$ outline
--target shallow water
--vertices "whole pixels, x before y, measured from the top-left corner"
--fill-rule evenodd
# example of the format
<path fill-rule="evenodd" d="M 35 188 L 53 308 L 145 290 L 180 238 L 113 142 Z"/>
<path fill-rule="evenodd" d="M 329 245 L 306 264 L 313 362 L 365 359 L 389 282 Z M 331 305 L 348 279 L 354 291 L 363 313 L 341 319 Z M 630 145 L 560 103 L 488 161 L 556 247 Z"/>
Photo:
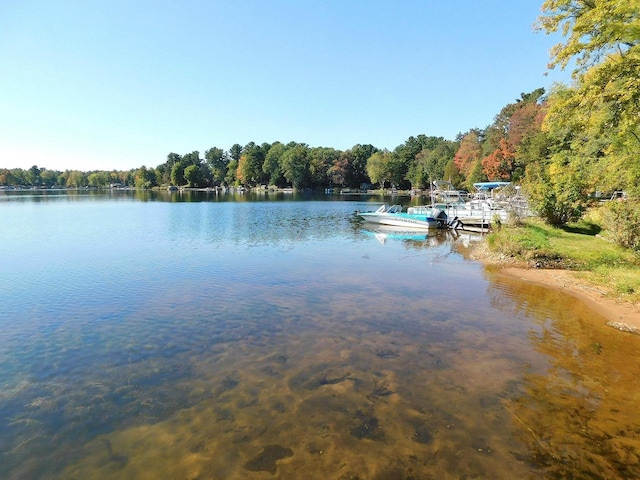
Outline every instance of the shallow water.
<path fill-rule="evenodd" d="M 114 193 L 110 195 L 0 195 L 2 267 L 0 271 L 0 478 L 150 478 L 211 479 L 256 478 L 414 479 L 449 478 L 638 478 L 640 338 L 614 330 L 570 296 L 501 275 L 465 258 L 468 244 L 479 237 L 447 234 L 401 236 L 368 231 L 352 217 L 355 210 L 371 210 L 377 205 L 362 197 L 324 201 L 294 197 L 217 197 Z"/>

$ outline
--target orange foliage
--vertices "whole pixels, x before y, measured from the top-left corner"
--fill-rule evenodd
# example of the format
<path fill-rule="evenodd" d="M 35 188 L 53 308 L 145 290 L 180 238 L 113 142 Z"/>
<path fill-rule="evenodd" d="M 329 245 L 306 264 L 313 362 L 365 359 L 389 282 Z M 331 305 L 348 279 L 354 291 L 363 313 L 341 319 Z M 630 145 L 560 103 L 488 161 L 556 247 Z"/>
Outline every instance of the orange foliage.
<path fill-rule="evenodd" d="M 527 134 L 533 133 L 540 131 L 545 112 L 545 107 L 534 102 L 529 102 L 514 111 L 509 120 L 508 138 L 511 145 L 517 146 Z"/>
<path fill-rule="evenodd" d="M 244 175 L 246 167 L 247 167 L 248 160 L 246 155 L 242 155 L 238 161 L 238 165 L 236 169 L 236 178 L 239 182 L 240 184 L 244 184 L 245 180 L 245 175 Z"/>
<path fill-rule="evenodd" d="M 483 173 L 485 174 L 490 181 L 503 180 L 509 180 L 511 176 L 511 172 L 515 156 L 515 150 L 511 144 L 505 139 L 501 138 L 497 149 L 482 160 Z"/>
<path fill-rule="evenodd" d="M 475 162 L 481 158 L 481 146 L 478 132 L 474 131 L 470 131 L 461 139 L 460 146 L 454 158 L 454 163 L 459 172 L 461 172 L 465 177 L 469 176 Z"/>

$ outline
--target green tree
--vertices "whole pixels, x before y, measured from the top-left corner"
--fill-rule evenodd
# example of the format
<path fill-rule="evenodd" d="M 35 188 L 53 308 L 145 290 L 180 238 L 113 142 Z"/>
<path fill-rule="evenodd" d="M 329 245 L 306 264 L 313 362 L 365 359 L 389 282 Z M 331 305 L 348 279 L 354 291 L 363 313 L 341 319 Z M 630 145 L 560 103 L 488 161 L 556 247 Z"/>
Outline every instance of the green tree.
<path fill-rule="evenodd" d="M 204 187 L 205 186 L 213 186 L 214 182 L 211 169 L 207 162 L 203 162 L 198 166 L 199 172 L 199 178 L 200 186 Z"/>
<path fill-rule="evenodd" d="M 412 136 L 408 138 L 405 142 L 394 149 L 393 154 L 393 178 L 389 180 L 395 186 L 399 186 L 402 181 L 406 179 L 412 183 L 410 177 L 415 183 L 415 187 L 424 182 L 425 171 L 424 171 L 429 153 L 428 152 L 434 149 L 440 142 L 445 140 L 440 137 L 431 137 L 421 134 L 416 137 Z"/>
<path fill-rule="evenodd" d="M 40 169 L 35 165 L 34 164 L 26 173 L 26 180 L 29 185 L 35 186 L 39 186 L 41 182 L 41 181 L 40 177 L 41 173 Z"/>
<path fill-rule="evenodd" d="M 169 167 L 173 167 L 173 165 L 179 162 L 182 158 L 179 154 L 172 152 L 167 155 L 166 163 Z"/>
<path fill-rule="evenodd" d="M 23 169 L 19 168 L 11 169 L 12 176 L 14 180 L 14 185 L 21 186 L 25 186 L 30 184 L 28 177 L 28 172 Z M 66 176 L 65 179 L 66 181 Z"/>
<path fill-rule="evenodd" d="M 386 181 L 391 181 L 393 174 L 393 161 L 391 152 L 386 150 L 382 151 L 378 151 L 372 154 L 367 161 L 367 165 L 366 169 L 368 176 L 373 183 L 379 183 L 381 189 L 383 189 Z"/>
<path fill-rule="evenodd" d="M 7 186 L 11 186 L 18 185 L 18 183 L 15 176 L 11 170 L 4 168 L 5 169 L 0 169 L 0 185 Z"/>
<path fill-rule="evenodd" d="M 82 188 L 87 186 L 87 179 L 84 173 L 80 171 L 76 170 L 66 171 L 66 186 L 70 188 Z"/>
<path fill-rule="evenodd" d="M 239 160 L 231 159 L 227 166 L 227 172 L 224 179 L 225 184 L 229 186 L 236 184 L 236 173 L 238 166 Z"/>
<path fill-rule="evenodd" d="M 183 155 L 181 160 L 185 167 L 189 165 L 194 165 L 198 166 L 202 163 L 202 159 L 200 158 L 199 151 L 193 151 L 193 152 Z"/>
<path fill-rule="evenodd" d="M 640 1 L 546 0 L 537 26 L 548 33 L 561 31 L 566 39 L 553 48 L 550 66 L 565 68 L 574 60 L 572 73 L 575 83 L 572 87 L 559 87 L 550 95 L 548 112 L 543 127 L 555 141 L 564 142 L 570 151 L 570 161 L 579 161 L 592 173 L 585 186 L 586 190 L 592 190 L 596 181 L 611 187 L 636 189 L 640 179 Z"/>
<path fill-rule="evenodd" d="M 183 185 L 189 183 L 185 177 L 185 169 L 190 166 L 195 166 L 199 170 L 195 175 L 191 168 L 191 174 L 196 176 L 200 186 L 212 183 L 211 172 L 208 164 L 201 159 L 198 151 L 193 151 L 182 156 L 173 153 L 169 154 L 163 170 L 163 180 L 166 174 L 166 169 L 171 164 L 171 170 L 169 178 L 172 185 Z"/>
<path fill-rule="evenodd" d="M 227 168 L 229 159 L 225 154 L 224 150 L 216 147 L 213 147 L 205 152 L 205 159 L 211 171 L 213 184 L 219 184 L 223 183 Z"/>
<path fill-rule="evenodd" d="M 158 174 L 162 178 L 157 182 L 163 185 L 174 184 L 171 176 L 173 169 L 174 165 L 181 161 L 181 156 L 176 153 L 172 152 L 168 154 L 165 162 L 156 168 Z M 124 182 L 121 178 L 119 182 L 124 183 Z"/>
<path fill-rule="evenodd" d="M 151 188 L 156 185 L 156 178 L 155 169 L 148 169 L 145 165 L 135 171 L 134 176 L 134 184 L 136 188 L 141 188 L 146 189 Z"/>
<path fill-rule="evenodd" d="M 551 52 L 550 68 L 560 65 L 564 69 L 575 59 L 574 76 L 584 73 L 594 66 L 603 62 L 610 55 L 627 54 L 639 45 L 640 37 L 640 2 L 636 0 L 619 1 L 585 0 L 545 0 L 542 6 L 542 13 L 537 22 L 537 28 L 548 33 L 561 32 L 566 40 L 554 46 Z"/>
<path fill-rule="evenodd" d="M 329 175 L 329 171 L 335 161 L 339 158 L 340 152 L 332 148 L 318 147 L 310 148 L 309 155 L 309 166 L 312 184 L 315 186 L 328 186 L 331 182 Z"/>
<path fill-rule="evenodd" d="M 584 210 L 586 203 L 583 184 L 584 174 L 575 162 L 571 162 L 565 152 L 560 152 L 552 158 L 551 163 L 536 162 L 528 165 L 526 171 L 526 179 L 524 186 L 532 209 L 546 221 L 552 225 L 560 226 L 579 218 Z"/>
<path fill-rule="evenodd" d="M 57 185 L 57 179 L 61 172 L 52 170 L 44 169 L 44 167 L 41 171 L 41 184 L 45 185 L 45 186 L 50 188 Z"/>
<path fill-rule="evenodd" d="M 171 184 L 177 186 L 184 185 L 185 182 L 184 173 L 186 166 L 181 160 L 173 165 L 171 172 L 170 178 L 171 180 Z"/>
<path fill-rule="evenodd" d="M 229 152 L 231 159 L 236 161 L 236 165 L 240 158 L 240 157 L 242 153 L 242 146 L 236 143 L 230 148 Z"/>
<path fill-rule="evenodd" d="M 202 178 L 201 171 L 198 165 L 188 165 L 184 170 L 184 175 L 183 173 L 184 178 L 187 183 L 188 187 L 198 187 L 202 182 Z"/>
<path fill-rule="evenodd" d="M 290 142 L 287 146 L 286 150 L 282 156 L 281 161 L 281 169 L 286 180 L 291 183 L 293 189 L 300 189 L 307 186 L 310 178 L 309 161 L 309 148 L 307 144 L 297 143 Z"/>
<path fill-rule="evenodd" d="M 130 187 L 135 186 L 135 171 L 136 170 L 132 169 L 131 170 L 124 172 L 122 172 L 123 185 L 128 186 Z"/>
<path fill-rule="evenodd" d="M 58 185 L 61 187 L 66 187 L 67 185 L 67 179 L 69 175 L 70 171 L 66 169 L 66 171 L 60 173 L 57 178 L 56 183 Z"/>
<path fill-rule="evenodd" d="M 349 167 L 347 170 L 348 176 L 346 181 L 349 186 L 360 188 L 361 184 L 370 182 L 367 172 L 367 164 L 368 160 L 378 149 L 372 145 L 368 144 L 364 145 L 358 144 L 351 148 L 347 157 L 350 163 Z"/>
<path fill-rule="evenodd" d="M 445 140 L 441 137 L 429 137 L 426 142 L 423 142 L 424 147 L 415 155 L 414 159 L 409 161 L 406 178 L 411 184 L 413 188 L 423 188 L 429 185 L 431 180 L 445 179 L 445 168 L 449 161 L 453 159 L 457 145 L 453 142 Z"/>
<path fill-rule="evenodd" d="M 452 159 L 447 162 L 447 163 L 444 169 L 444 173 L 443 178 L 451 182 L 455 187 L 459 187 L 463 184 L 464 178 L 460 173 L 455 164 L 454 160 Z"/>
<path fill-rule="evenodd" d="M 108 172 L 102 171 L 97 171 L 89 174 L 87 178 L 88 186 L 95 188 L 104 188 L 110 186 L 110 180 Z"/>
<path fill-rule="evenodd" d="M 472 165 L 468 174 L 465 179 L 464 186 L 470 191 L 474 190 L 473 184 L 477 182 L 481 182 L 487 180 L 486 176 L 483 173 L 482 163 L 481 160 L 476 160 Z"/>
<path fill-rule="evenodd" d="M 171 169 L 165 163 L 159 165 L 155 168 L 156 180 L 157 185 L 167 185 L 171 183 Z"/>
<path fill-rule="evenodd" d="M 263 170 L 263 166 L 266 154 L 270 148 L 270 144 L 257 145 L 253 142 L 251 142 L 242 149 L 242 154 L 239 163 L 239 172 L 238 177 L 243 179 L 243 182 L 250 185 L 255 185 L 262 184 L 264 174 Z"/>
<path fill-rule="evenodd" d="M 389 180 L 393 188 L 400 187 L 402 182 L 405 180 L 407 169 L 407 164 L 405 160 L 399 155 L 395 151 L 390 154 L 389 168 L 390 166 L 390 176 Z"/>
<path fill-rule="evenodd" d="M 262 171 L 266 175 L 269 185 L 284 186 L 284 179 L 281 168 L 281 159 L 286 149 L 285 145 L 280 142 L 274 142 L 269 150 L 266 154 L 262 167 Z"/>
<path fill-rule="evenodd" d="M 429 172 L 428 159 L 430 152 L 428 149 L 424 149 L 416 155 L 415 159 L 410 163 L 407 172 L 406 179 L 411 183 L 411 187 L 415 189 L 421 189 L 428 185 L 430 178 L 434 178 Z"/>

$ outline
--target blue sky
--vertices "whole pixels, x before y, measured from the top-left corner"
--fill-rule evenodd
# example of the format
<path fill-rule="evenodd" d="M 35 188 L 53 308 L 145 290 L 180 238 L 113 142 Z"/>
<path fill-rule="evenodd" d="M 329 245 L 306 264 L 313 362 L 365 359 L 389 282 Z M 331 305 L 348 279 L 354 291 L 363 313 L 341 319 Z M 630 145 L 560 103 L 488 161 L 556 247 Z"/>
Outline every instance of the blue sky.
<path fill-rule="evenodd" d="M 526 92 L 570 79 L 567 72 L 546 69 L 550 47 L 562 39 L 532 31 L 543 0 L 439 0 L 305 0 L 151 1 L 141 0 L 5 0 L 0 3 L 0 167 L 95 170 L 126 169 L 163 164 L 168 153 L 204 152 L 214 146 L 228 150 L 234 143 L 292 141 L 344 150 L 361 143 L 391 150 L 413 135 L 441 136 L 453 140 L 458 133 L 489 125 L 502 107 Z"/>

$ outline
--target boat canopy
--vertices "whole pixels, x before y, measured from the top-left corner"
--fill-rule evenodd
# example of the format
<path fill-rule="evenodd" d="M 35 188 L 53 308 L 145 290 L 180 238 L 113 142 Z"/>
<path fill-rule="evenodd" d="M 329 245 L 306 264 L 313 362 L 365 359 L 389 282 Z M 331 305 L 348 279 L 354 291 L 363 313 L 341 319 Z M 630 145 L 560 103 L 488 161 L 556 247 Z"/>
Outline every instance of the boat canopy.
<path fill-rule="evenodd" d="M 440 190 L 455 190 L 454 186 L 453 185 L 450 181 L 440 180 L 435 180 L 432 182 L 435 187 Z"/>
<path fill-rule="evenodd" d="M 508 185 L 512 182 L 501 182 L 495 181 L 497 182 L 478 182 L 473 184 L 473 185 L 477 190 L 481 191 L 486 190 L 490 190 Z"/>

